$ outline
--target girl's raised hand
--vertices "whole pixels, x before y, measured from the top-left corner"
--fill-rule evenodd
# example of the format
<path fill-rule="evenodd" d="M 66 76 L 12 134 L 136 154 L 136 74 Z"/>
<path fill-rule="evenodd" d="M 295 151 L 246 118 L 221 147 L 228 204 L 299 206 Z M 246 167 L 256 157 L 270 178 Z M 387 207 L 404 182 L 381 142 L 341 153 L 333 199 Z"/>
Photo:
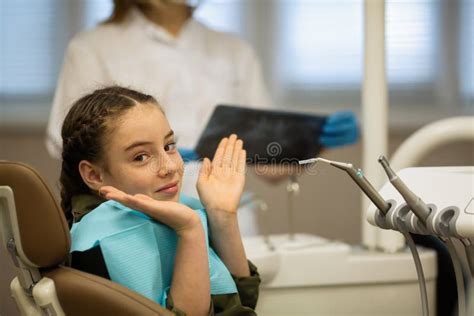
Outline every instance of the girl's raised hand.
<path fill-rule="evenodd" d="M 246 153 L 243 149 L 243 141 L 237 138 L 236 134 L 232 134 L 229 138 L 223 138 L 219 144 L 214 156 L 212 162 L 207 158 L 204 159 L 197 184 L 197 189 L 201 200 L 209 214 L 218 211 L 223 214 L 230 214 L 235 215 L 239 204 L 240 198 L 244 188 L 245 181 Z"/>
<path fill-rule="evenodd" d="M 201 222 L 197 213 L 185 205 L 176 202 L 168 201 L 159 201 L 143 194 L 139 194 L 131 195 L 124 192 L 111 186 L 104 186 L 99 189 L 100 195 L 109 200 L 114 200 L 131 208 L 142 212 L 155 220 L 163 223 L 169 226 L 176 231 L 178 235 L 180 235 L 197 228 L 202 229 Z"/>

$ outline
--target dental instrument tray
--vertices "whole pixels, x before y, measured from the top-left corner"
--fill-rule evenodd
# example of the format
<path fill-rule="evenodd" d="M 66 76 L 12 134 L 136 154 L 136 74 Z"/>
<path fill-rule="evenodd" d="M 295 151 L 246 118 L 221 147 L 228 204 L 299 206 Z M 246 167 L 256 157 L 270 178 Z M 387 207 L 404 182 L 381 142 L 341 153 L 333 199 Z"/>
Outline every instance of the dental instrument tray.
<path fill-rule="evenodd" d="M 221 139 L 235 132 L 244 142 L 244 147 L 247 153 L 247 162 L 253 164 L 288 164 L 303 159 L 315 157 L 321 150 L 321 145 L 318 141 L 326 116 L 303 113 L 258 109 L 226 105 L 218 105 L 215 109 L 201 135 L 195 150 L 201 158 L 207 157 L 211 159 Z"/>

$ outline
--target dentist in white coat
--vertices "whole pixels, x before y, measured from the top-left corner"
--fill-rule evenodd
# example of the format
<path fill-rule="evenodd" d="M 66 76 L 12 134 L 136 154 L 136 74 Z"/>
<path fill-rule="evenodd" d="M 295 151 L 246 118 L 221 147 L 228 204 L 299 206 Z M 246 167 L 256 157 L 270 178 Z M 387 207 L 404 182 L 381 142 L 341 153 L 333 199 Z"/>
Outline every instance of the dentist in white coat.
<path fill-rule="evenodd" d="M 51 156 L 61 159 L 61 127 L 68 110 L 76 99 L 97 88 L 113 84 L 129 87 L 154 96 L 162 106 L 177 138 L 179 150 L 186 162 L 196 158 L 193 150 L 200 134 L 217 104 L 237 104 L 260 107 L 270 107 L 271 103 L 264 83 L 260 64 L 253 49 L 244 41 L 231 34 L 212 30 L 192 17 L 198 1 L 162 0 L 114 0 L 114 9 L 111 17 L 91 30 L 77 34 L 70 42 L 65 55 L 54 98 L 46 133 L 46 145 Z M 314 140 L 329 148 L 354 143 L 358 138 L 357 121 L 351 111 L 330 115 L 320 139 Z M 191 161 L 186 168 L 184 180 L 183 193 L 197 197 L 195 186 L 200 163 Z M 254 234 L 256 229 L 252 219 L 241 225 L 243 234 Z"/>

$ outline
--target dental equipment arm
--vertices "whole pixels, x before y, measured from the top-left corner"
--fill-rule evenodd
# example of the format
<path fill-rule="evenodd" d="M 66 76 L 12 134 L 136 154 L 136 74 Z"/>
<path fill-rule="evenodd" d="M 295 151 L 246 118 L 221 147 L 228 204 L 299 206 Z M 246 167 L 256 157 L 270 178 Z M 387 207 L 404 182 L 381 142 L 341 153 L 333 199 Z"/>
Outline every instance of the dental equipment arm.
<path fill-rule="evenodd" d="M 390 204 L 386 201 L 383 198 L 378 192 L 370 183 L 365 177 L 361 169 L 355 169 L 352 164 L 327 160 L 322 158 L 315 158 L 311 159 L 299 161 L 299 165 L 310 163 L 319 162 L 323 162 L 331 165 L 339 169 L 346 171 L 367 196 L 385 216 L 390 208 Z"/>

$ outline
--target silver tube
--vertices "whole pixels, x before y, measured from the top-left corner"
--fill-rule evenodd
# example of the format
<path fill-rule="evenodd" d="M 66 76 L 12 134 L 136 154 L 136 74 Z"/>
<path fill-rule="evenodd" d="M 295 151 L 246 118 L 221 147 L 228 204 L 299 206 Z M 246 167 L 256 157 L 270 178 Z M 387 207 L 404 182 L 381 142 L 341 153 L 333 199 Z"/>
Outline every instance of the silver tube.
<path fill-rule="evenodd" d="M 385 216 L 390 208 L 390 205 L 378 192 L 365 177 L 361 169 L 355 169 L 350 163 L 347 167 L 340 164 L 332 163 L 330 164 L 334 166 L 346 171 L 349 175 L 362 190 L 366 195 L 376 206 Z"/>

